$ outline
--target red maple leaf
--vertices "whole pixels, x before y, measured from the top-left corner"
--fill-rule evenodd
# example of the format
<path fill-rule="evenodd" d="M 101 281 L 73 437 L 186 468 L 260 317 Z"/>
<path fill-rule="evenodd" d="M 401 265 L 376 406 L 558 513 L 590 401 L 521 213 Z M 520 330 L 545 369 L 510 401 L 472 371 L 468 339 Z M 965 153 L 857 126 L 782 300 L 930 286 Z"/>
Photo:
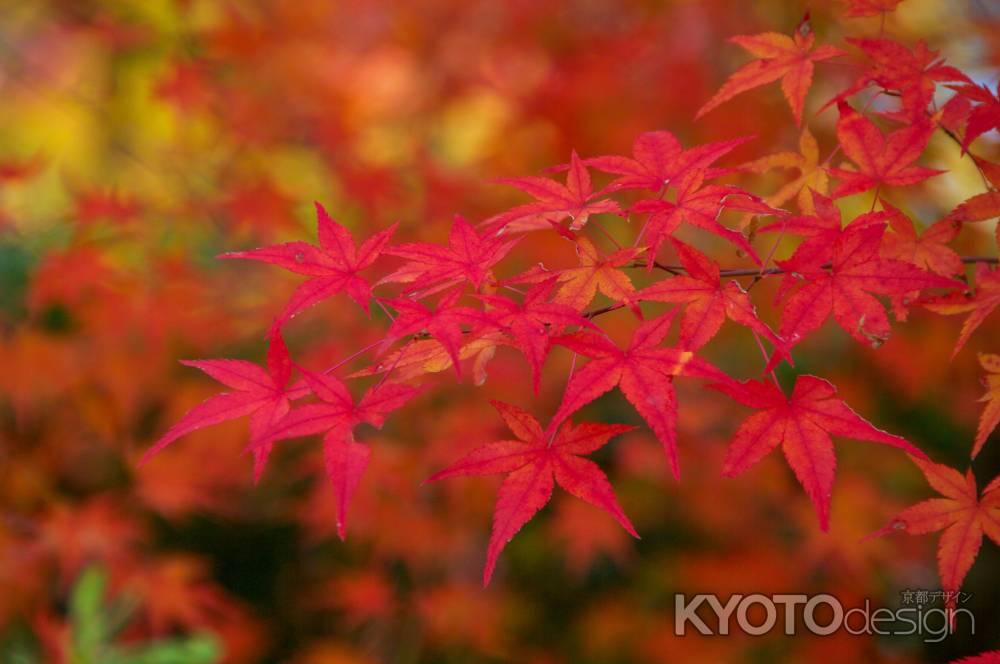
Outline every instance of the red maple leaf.
<path fill-rule="evenodd" d="M 992 186 L 993 190 L 974 196 L 956 207 L 949 215 L 951 219 L 961 222 L 969 221 L 973 222 L 989 220 L 1000 216 L 1000 173 L 1000 165 L 989 162 L 975 156 L 971 155 L 980 171 Z M 1000 248 L 1000 223 L 995 228 L 996 245 Z"/>
<path fill-rule="evenodd" d="M 475 328 L 490 327 L 495 325 L 493 318 L 484 311 L 456 304 L 463 293 L 459 287 L 442 296 L 436 308 L 432 309 L 421 302 L 403 298 L 383 301 L 399 312 L 386 334 L 381 348 L 387 348 L 392 342 L 408 335 L 424 331 L 439 341 L 445 349 L 453 362 L 457 375 L 461 376 L 461 368 L 459 358 L 459 348 L 473 337 L 466 340 L 462 325 L 468 325 Z"/>
<path fill-rule="evenodd" d="M 963 98 L 976 104 L 969 112 L 966 121 L 966 129 L 962 144 L 963 151 L 966 151 L 973 140 L 992 129 L 1000 129 L 1000 84 L 998 84 L 996 94 L 991 93 L 987 87 L 974 84 L 966 78 L 968 85 L 960 86 L 952 86 Z"/>
<path fill-rule="evenodd" d="M 180 437 L 199 429 L 249 415 L 251 444 L 258 443 L 270 428 L 289 412 L 290 401 L 306 396 L 309 389 L 299 384 L 286 388 L 291 373 L 292 365 L 287 349 L 280 334 L 274 334 L 270 339 L 267 357 L 267 372 L 255 364 L 240 360 L 204 360 L 182 361 L 185 365 L 198 368 L 224 385 L 235 390 L 214 396 L 191 409 L 145 452 L 139 462 L 140 466 Z M 272 446 L 264 443 L 253 447 L 255 481 L 259 480 Z"/>
<path fill-rule="evenodd" d="M 902 261 L 943 276 L 948 276 L 964 273 L 964 266 L 960 256 L 946 244 L 955 238 L 961 228 L 961 224 L 947 217 L 934 223 L 918 236 L 912 220 L 906 215 L 882 199 L 882 205 L 886 212 L 890 228 L 893 232 L 884 234 L 882 242 L 881 255 L 885 258 Z M 919 290 L 903 294 L 892 294 L 890 297 L 896 319 L 902 321 L 908 317 L 908 304 L 918 299 Z"/>
<path fill-rule="evenodd" d="M 577 326 L 597 329 L 595 325 L 573 308 L 567 305 L 548 300 L 557 282 L 554 277 L 532 287 L 525 295 L 521 304 L 501 295 L 482 295 L 478 296 L 493 310 L 487 312 L 497 326 L 508 331 L 513 339 L 514 345 L 521 351 L 531 367 L 534 393 L 538 394 L 542 365 L 550 350 L 552 336 L 560 334 L 566 326 Z"/>
<path fill-rule="evenodd" d="M 342 541 L 346 534 L 347 512 L 351 500 L 372 453 L 368 446 L 354 441 L 353 428 L 363 421 L 380 428 L 387 415 L 402 406 L 419 392 L 418 388 L 398 383 L 381 382 L 369 389 L 357 404 L 343 382 L 332 376 L 306 371 L 300 367 L 300 371 L 313 394 L 320 399 L 321 403 L 308 404 L 291 410 L 249 446 L 252 451 L 281 440 L 324 432 L 323 447 L 326 472 L 334 488 L 337 505 L 337 532 Z"/>
<path fill-rule="evenodd" d="M 616 386 L 646 421 L 663 446 L 674 477 L 679 478 L 676 439 L 677 402 L 672 379 L 678 375 L 701 377 L 726 382 L 729 378 L 715 367 L 689 350 L 658 346 L 668 333 L 675 311 L 641 324 L 634 333 L 628 348 L 623 350 L 604 337 L 591 333 L 580 332 L 555 338 L 556 342 L 592 360 L 574 372 L 567 386 L 560 406 L 553 418 L 553 423 L 558 424 L 576 411 Z"/>
<path fill-rule="evenodd" d="M 396 228 L 396 224 L 376 234 L 357 247 L 348 230 L 329 217 L 322 205 L 316 202 L 319 246 L 299 241 L 280 244 L 248 251 L 224 253 L 219 257 L 255 260 L 276 265 L 310 278 L 296 289 L 283 311 L 276 318 L 272 332 L 294 316 L 309 307 L 336 294 L 346 291 L 350 297 L 368 312 L 371 289 L 369 283 L 358 273 L 372 264 L 383 252 Z"/>
<path fill-rule="evenodd" d="M 927 308 L 937 313 L 948 315 L 969 314 L 964 322 L 958 339 L 952 353 L 952 358 L 961 350 L 972 334 L 1000 303 L 1000 270 L 990 268 L 984 262 L 976 265 L 975 279 L 976 289 L 972 295 L 961 292 L 928 299 L 922 303 Z"/>
<path fill-rule="evenodd" d="M 778 333 L 790 345 L 798 344 L 805 336 L 816 329 L 832 314 L 840 326 L 858 341 L 878 345 L 888 337 L 890 329 L 885 307 L 870 294 L 903 295 L 929 288 L 965 288 L 963 282 L 928 273 L 911 264 L 879 257 L 879 249 L 886 226 L 882 224 L 866 224 L 859 226 L 848 225 L 833 246 L 829 271 L 816 262 L 817 256 L 811 252 L 801 255 L 797 252 L 790 260 L 777 263 L 788 272 L 803 276 L 799 287 L 786 301 Z"/>
<path fill-rule="evenodd" d="M 568 170 L 566 186 L 548 178 L 536 177 L 498 178 L 497 182 L 513 186 L 536 198 L 537 202 L 522 205 L 488 219 L 484 223 L 489 233 L 518 232 L 550 228 L 566 219 L 571 219 L 570 230 L 578 230 L 586 225 L 591 214 L 622 214 L 617 202 L 599 197 L 605 192 L 593 193 L 591 177 L 583 162 L 573 150 Z"/>
<path fill-rule="evenodd" d="M 712 163 L 752 138 L 748 136 L 724 141 L 709 143 L 684 150 L 675 136 L 668 131 L 655 131 L 640 134 L 633 143 L 633 158 L 611 155 L 585 159 L 584 164 L 604 172 L 620 176 L 605 187 L 604 191 L 609 192 L 630 189 L 644 189 L 659 191 L 690 170 L 705 170 L 707 180 L 726 173 L 729 169 L 709 169 Z"/>
<path fill-rule="evenodd" d="M 956 68 L 943 64 L 943 60 L 937 58 L 938 51 L 931 51 L 922 40 L 912 50 L 894 40 L 873 38 L 850 38 L 846 40 L 866 54 L 871 62 L 870 67 L 850 86 L 825 105 L 824 109 L 834 101 L 839 102 L 874 83 L 886 91 L 900 98 L 904 119 L 915 120 L 922 118 L 932 98 L 937 82 L 971 82 L 967 76 Z"/>
<path fill-rule="evenodd" d="M 378 282 L 381 283 L 408 283 L 407 292 L 425 288 L 425 296 L 468 280 L 477 290 L 488 278 L 492 278 L 491 268 L 503 258 L 517 242 L 517 238 L 502 240 L 494 234 L 488 233 L 481 235 L 460 215 L 455 216 L 446 247 L 427 243 L 411 243 L 395 246 L 385 251 L 386 254 L 406 259 L 407 263 Z"/>
<path fill-rule="evenodd" d="M 1000 217 L 1000 191 L 989 191 L 973 196 L 960 204 L 948 215 L 948 219 L 959 222 L 974 222 L 985 221 L 993 218 Z"/>
<path fill-rule="evenodd" d="M 899 210 L 882 200 L 881 204 L 889 214 L 888 219 L 889 227 L 893 232 L 884 234 L 881 253 L 883 257 L 903 261 L 943 276 L 949 276 L 963 272 L 963 264 L 960 256 L 946 244 L 956 238 L 961 225 L 949 217 L 938 221 L 928 227 L 918 236 L 913 221 Z"/>
<path fill-rule="evenodd" d="M 844 51 L 829 45 L 822 45 L 813 50 L 815 38 L 806 18 L 793 36 L 772 32 L 730 37 L 729 41 L 740 46 L 759 59 L 752 61 L 733 73 L 711 99 L 700 108 L 696 115 L 696 119 L 737 95 L 754 88 L 781 79 L 782 91 L 792 110 L 797 125 L 801 125 L 805 97 L 812 82 L 814 63 L 841 55 Z"/>
<path fill-rule="evenodd" d="M 831 176 L 841 181 L 831 194 L 832 199 L 863 192 L 877 186 L 905 186 L 915 184 L 945 171 L 910 165 L 921 156 L 935 128 L 930 122 L 922 118 L 885 136 L 867 117 L 858 113 L 845 102 L 839 102 L 840 117 L 837 123 L 837 135 L 841 150 L 856 164 L 857 170 L 834 168 L 827 169 Z"/>
<path fill-rule="evenodd" d="M 837 242 L 846 230 L 877 224 L 883 224 L 888 218 L 887 212 L 875 211 L 860 215 L 851 221 L 846 228 L 842 226 L 842 216 L 840 210 L 832 199 L 814 190 L 810 190 L 816 214 L 784 217 L 778 221 L 758 228 L 758 233 L 776 232 L 806 238 L 797 248 L 791 260 L 797 264 L 813 264 L 818 265 L 830 261 Z"/>
<path fill-rule="evenodd" d="M 970 469 L 964 476 L 952 468 L 923 459 L 912 458 L 930 485 L 945 497 L 925 500 L 898 513 L 887 526 L 872 535 L 877 536 L 900 530 L 916 535 L 943 530 L 938 548 L 938 565 L 942 588 L 946 591 L 957 592 L 978 554 L 984 534 L 1000 546 L 1000 476 L 994 479 L 979 497 L 975 480 Z M 948 605 L 955 606 L 955 599 L 948 599 Z"/>
<path fill-rule="evenodd" d="M 785 345 L 757 316 L 756 310 L 748 295 L 735 279 L 723 285 L 718 264 L 692 247 L 676 240 L 672 240 L 682 265 L 687 273 L 659 281 L 639 292 L 637 298 L 644 300 L 682 303 L 686 305 L 680 325 L 679 343 L 681 347 L 696 351 L 715 336 L 726 318 L 745 326 L 767 339 L 778 349 Z"/>
<path fill-rule="evenodd" d="M 787 398 L 778 386 L 767 381 L 728 382 L 710 385 L 742 404 L 761 411 L 750 416 L 739 426 L 729 446 L 723 468 L 723 475 L 733 477 L 747 470 L 780 444 L 789 464 L 814 505 L 822 531 L 828 530 L 831 495 L 836 463 L 831 435 L 875 442 L 897 447 L 917 456 L 925 456 L 921 451 L 902 438 L 877 429 L 852 410 L 843 400 L 835 398 L 836 388 L 825 380 L 811 375 L 799 375 L 796 380 L 791 396 Z"/>
<path fill-rule="evenodd" d="M 457 476 L 473 476 L 509 473 L 499 489 L 483 578 L 484 587 L 489 583 L 499 555 L 507 543 L 550 500 L 555 483 L 571 494 L 609 513 L 634 537 L 639 536 L 617 501 L 607 477 L 597 464 L 580 456 L 589 454 L 601 448 L 612 438 L 635 428 L 629 425 L 584 423 L 574 426 L 568 421 L 558 428 L 555 419 L 544 432 L 535 417 L 520 408 L 506 403 L 491 401 L 518 440 L 501 440 L 478 447 L 452 465 L 430 477 L 429 482 Z"/>
<path fill-rule="evenodd" d="M 642 233 L 643 242 L 649 246 L 649 261 L 653 262 L 660 246 L 684 221 L 730 241 L 759 264 L 760 259 L 744 235 L 721 224 L 717 219 L 724 208 L 760 214 L 774 214 L 778 211 L 765 204 L 758 198 L 735 186 L 729 185 L 704 185 L 705 171 L 689 171 L 674 182 L 677 192 L 674 202 L 661 198 L 640 200 L 629 209 L 635 213 L 648 213 L 649 217 Z"/>

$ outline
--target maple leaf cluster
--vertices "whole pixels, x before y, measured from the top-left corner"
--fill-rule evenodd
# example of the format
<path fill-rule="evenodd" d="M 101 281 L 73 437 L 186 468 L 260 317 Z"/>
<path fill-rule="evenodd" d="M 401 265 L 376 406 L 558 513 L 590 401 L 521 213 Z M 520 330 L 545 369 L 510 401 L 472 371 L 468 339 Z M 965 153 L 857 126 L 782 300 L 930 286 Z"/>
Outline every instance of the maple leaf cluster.
<path fill-rule="evenodd" d="M 970 152 L 976 139 L 998 126 L 998 98 L 920 43 L 911 48 L 885 37 L 846 40 L 857 54 L 818 42 L 807 17 L 790 35 L 769 32 L 731 38 L 755 58 L 734 73 L 696 115 L 700 118 L 738 95 L 777 81 L 800 130 L 799 153 L 782 152 L 727 166 L 718 164 L 752 139 L 743 136 L 686 148 L 665 129 L 637 136 L 629 155 L 582 156 L 574 152 L 548 176 L 500 178 L 531 199 L 476 224 L 456 215 L 445 243 L 414 241 L 395 244 L 396 225 L 359 243 L 317 203 L 317 244 L 295 241 L 221 256 L 267 263 L 307 277 L 276 316 L 268 332 L 267 369 L 238 360 L 188 361 L 231 390 L 197 405 L 148 450 L 146 460 L 185 434 L 227 420 L 250 417 L 248 447 L 259 479 L 277 442 L 321 433 L 324 465 L 335 495 L 337 533 L 345 538 L 350 504 L 373 452 L 354 436 L 361 425 L 381 427 L 388 417 L 434 385 L 432 375 L 451 369 L 460 381 L 470 360 L 476 384 L 487 382 L 486 367 L 502 346 L 519 352 L 535 395 L 550 378 L 564 391 L 545 428 L 524 406 L 493 402 L 515 438 L 485 443 L 430 479 L 503 473 L 483 577 L 488 584 L 503 546 L 549 501 L 555 485 L 607 512 L 630 534 L 637 535 L 602 468 L 586 458 L 631 426 L 571 421 L 586 406 L 616 388 L 659 440 L 674 478 L 681 479 L 676 378 L 707 380 L 710 388 L 755 411 L 734 432 L 721 473 L 740 475 L 778 446 L 812 503 L 821 529 L 828 530 L 836 460 L 831 436 L 867 441 L 905 450 L 945 498 L 928 501 L 903 512 L 892 524 L 914 534 L 946 529 L 941 542 L 941 578 L 947 589 L 957 589 L 977 554 L 982 533 L 1000 543 L 996 479 L 978 496 L 971 476 L 936 465 L 913 442 L 878 429 L 839 398 L 834 384 L 813 375 L 798 374 L 787 392 L 774 369 L 794 366 L 794 351 L 831 318 L 852 341 L 877 348 L 891 333 L 890 313 L 900 321 L 914 305 L 943 314 L 968 314 L 955 348 L 956 354 L 1000 302 L 1000 274 L 992 257 L 961 257 L 951 246 L 965 225 L 1000 217 L 1000 166 Z M 293 363 L 282 333 L 306 309 L 344 296 L 386 324 L 379 340 L 322 371 Z M 955 207 L 921 233 L 906 211 L 905 190 L 945 172 L 918 164 L 935 134 L 952 139 L 982 173 L 988 190 Z M 816 69 L 837 60 L 857 69 L 856 76 L 819 110 L 837 108 L 836 140 L 823 159 L 805 107 Z M 705 358 L 704 350 L 727 324 L 747 330 L 762 353 L 761 378 L 737 379 Z M 971 452 L 975 457 L 1000 418 L 997 355 L 984 355 L 982 364 L 991 374 L 987 405 Z M 560 243 L 563 251 L 545 264 L 517 268 L 516 247 L 541 235 Z M 756 194 L 731 181 L 778 168 L 794 168 L 798 175 L 771 194 Z M 753 298 L 762 279 L 776 283 L 776 319 L 765 320 Z M 848 17 L 890 13 L 899 1 L 851 2 Z M 573 357 L 569 376 L 547 377 L 544 366 L 555 348 Z M 846 196 L 869 195 L 871 210 L 844 220 Z M 951 100 L 938 111 L 933 96 L 939 89 L 951 91 Z M 349 372 L 344 366 L 364 354 L 368 365 Z M 742 261 L 742 267 L 724 267 L 713 255 Z M 874 99 L 893 100 L 878 112 L 869 110 Z"/>

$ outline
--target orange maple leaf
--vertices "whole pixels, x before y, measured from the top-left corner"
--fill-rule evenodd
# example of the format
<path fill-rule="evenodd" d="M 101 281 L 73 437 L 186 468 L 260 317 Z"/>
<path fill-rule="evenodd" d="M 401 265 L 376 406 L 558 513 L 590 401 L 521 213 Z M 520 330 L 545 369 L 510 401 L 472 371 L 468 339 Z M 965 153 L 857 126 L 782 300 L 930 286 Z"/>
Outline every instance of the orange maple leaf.
<path fill-rule="evenodd" d="M 805 97 L 812 82 L 814 63 L 844 54 L 842 50 L 829 45 L 822 45 L 812 51 L 815 37 L 805 20 L 798 30 L 792 36 L 771 32 L 730 37 L 729 41 L 740 46 L 758 58 L 733 73 L 711 99 L 700 108 L 696 115 L 697 119 L 738 94 L 780 79 L 783 94 L 789 103 L 797 123 L 800 127 Z"/>
<path fill-rule="evenodd" d="M 777 168 L 796 169 L 800 172 L 795 179 L 787 183 L 773 194 L 764 198 L 765 203 L 778 209 L 793 198 L 796 198 L 800 212 L 806 215 L 815 215 L 815 209 L 810 189 L 822 194 L 828 193 L 829 178 L 826 171 L 819 167 L 819 150 L 816 140 L 808 128 L 803 128 L 799 141 L 799 153 L 789 152 L 780 152 L 757 159 L 744 165 L 745 169 L 761 174 Z"/>
<path fill-rule="evenodd" d="M 932 487 L 945 497 L 929 499 L 914 505 L 897 514 L 887 526 L 872 535 L 879 536 L 895 530 L 903 530 L 909 534 L 916 535 L 943 530 L 938 549 L 939 574 L 944 591 L 957 591 L 978 554 L 984 533 L 1000 546 L 1000 475 L 990 483 L 979 498 L 975 479 L 970 470 L 964 475 L 947 466 L 911 457 Z M 948 602 L 954 606 L 954 598 Z"/>
<path fill-rule="evenodd" d="M 598 291 L 617 302 L 632 303 L 634 299 L 635 289 L 629 277 L 619 268 L 633 260 L 642 252 L 642 248 L 628 248 L 617 251 L 607 257 L 602 257 L 596 247 L 587 238 L 577 237 L 577 250 L 580 260 L 580 266 L 563 270 L 559 274 L 558 279 L 560 286 L 553 299 L 554 303 L 567 305 L 580 312 L 589 305 Z"/>
<path fill-rule="evenodd" d="M 353 378 L 376 375 L 391 371 L 398 380 L 403 381 L 428 373 L 439 373 L 453 366 L 452 357 L 443 344 L 435 339 L 416 339 L 382 357 L 377 363 L 350 374 L 347 378 Z M 509 343 L 500 330 L 491 330 L 480 335 L 470 334 L 473 338 L 463 341 L 458 353 L 459 361 L 473 358 L 473 376 L 476 385 L 482 385 L 486 379 L 486 366 L 493 357 L 498 346 Z"/>

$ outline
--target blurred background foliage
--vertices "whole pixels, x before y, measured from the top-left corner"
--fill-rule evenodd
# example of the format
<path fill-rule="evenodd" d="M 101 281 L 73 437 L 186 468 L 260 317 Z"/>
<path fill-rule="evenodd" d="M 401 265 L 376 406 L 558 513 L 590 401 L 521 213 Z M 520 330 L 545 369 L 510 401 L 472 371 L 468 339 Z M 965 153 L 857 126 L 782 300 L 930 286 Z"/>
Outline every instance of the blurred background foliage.
<path fill-rule="evenodd" d="M 643 539 L 634 543 L 606 515 L 562 496 L 512 543 L 489 590 L 479 585 L 496 481 L 467 479 L 423 488 L 419 482 L 472 445 L 502 433 L 485 397 L 521 402 L 541 417 L 557 405 L 570 358 L 554 355 L 541 396 L 524 404 L 526 365 L 501 349 L 482 389 L 444 375 L 435 390 L 368 437 L 376 452 L 358 495 L 347 543 L 335 540 L 333 509 L 313 441 L 283 444 L 258 487 L 253 487 L 242 422 L 191 434 L 141 469 L 134 462 L 153 439 L 216 386 L 175 360 L 195 356 L 263 359 L 265 329 L 298 280 L 274 269 L 215 261 L 216 253 L 314 235 L 314 199 L 360 236 L 400 221 L 399 238 L 441 239 L 456 211 L 476 221 L 523 200 L 489 178 L 537 173 L 570 155 L 626 154 L 639 132 L 667 128 L 689 145 L 753 133 L 729 164 L 796 147 L 799 135 L 776 86 L 743 96 L 693 123 L 694 112 L 746 57 L 723 39 L 733 34 L 793 30 L 808 9 L 820 42 L 879 32 L 879 19 L 845 19 L 839 1 L 641 0 L 341 0 L 0 0 L 0 661 L 365 663 L 370 662 L 909 662 L 936 661 L 1000 646 L 1000 553 L 987 542 L 966 582 L 978 633 L 927 646 L 915 637 L 675 637 L 672 612 L 674 592 L 831 592 L 850 605 L 898 606 L 901 589 L 937 587 L 933 537 L 858 541 L 906 504 L 931 494 L 914 467 L 890 450 L 843 441 L 830 535 L 821 534 L 792 475 L 773 457 L 735 481 L 719 478 L 723 449 L 743 411 L 715 393 L 680 385 L 683 482 L 670 481 L 657 441 L 639 429 L 599 454 Z M 864 349 L 832 327 L 801 345 L 798 370 L 831 378 L 849 403 L 881 427 L 908 436 L 938 461 L 965 467 L 982 388 L 973 349 L 996 352 L 1000 321 L 995 315 L 956 360 L 948 361 L 960 322 L 915 311 L 880 350 Z M 923 38 L 952 63 L 995 85 L 1000 57 L 1000 10 L 990 0 L 907 0 L 886 20 L 885 31 L 907 44 Z M 303 367 L 323 367 L 378 338 L 384 322 L 329 304 L 302 315 L 288 330 L 288 344 Z M 948 140 L 935 138 L 924 162 L 952 173 L 890 199 L 926 224 L 982 187 L 975 171 Z M 808 101 L 807 122 L 825 154 L 832 148 L 834 112 L 814 113 L 853 72 L 822 68 Z M 743 329 L 730 329 L 710 344 L 707 355 L 736 376 L 759 372 L 757 351 Z M 589 409 L 597 419 L 638 423 L 615 395 Z M 970 228 L 960 239 L 963 253 L 992 253 L 990 228 Z M 988 444 L 975 465 L 981 481 L 1000 472 L 1000 445 Z M 520 268 L 551 257 L 555 244 L 542 241 L 519 248 Z M 784 175 L 755 179 L 754 193 L 777 191 Z M 982 157 L 998 161 L 996 135 L 980 140 Z M 108 614 L 113 597 L 128 603 L 129 621 Z M 870 199 L 843 201 L 847 215 L 867 209 Z"/>

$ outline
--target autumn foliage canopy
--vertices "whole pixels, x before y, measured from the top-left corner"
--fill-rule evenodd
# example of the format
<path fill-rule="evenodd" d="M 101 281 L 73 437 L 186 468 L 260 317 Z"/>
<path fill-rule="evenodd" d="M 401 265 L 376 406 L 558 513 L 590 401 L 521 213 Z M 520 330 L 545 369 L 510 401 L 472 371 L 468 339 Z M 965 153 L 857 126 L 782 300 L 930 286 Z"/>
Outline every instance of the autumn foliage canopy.
<path fill-rule="evenodd" d="M 694 555 L 686 568 L 693 584 L 760 564 L 769 576 L 781 534 L 755 536 L 744 529 L 795 527 L 805 545 L 794 557 L 853 578 L 872 556 L 933 566 L 951 609 L 979 555 L 1000 545 L 1000 448 L 991 438 L 1000 421 L 1000 267 L 1000 176 L 998 59 L 960 68 L 895 22 L 908 2 L 840 0 L 782 10 L 715 45 L 728 73 L 697 86 L 666 120 L 646 109 L 629 118 L 630 101 L 606 110 L 596 140 L 581 132 L 552 162 L 497 160 L 451 181 L 421 149 L 409 158 L 432 191 L 419 203 L 405 172 L 340 163 L 339 148 L 323 147 L 339 186 L 277 189 L 259 177 L 238 177 L 220 205 L 241 228 L 203 244 L 201 260 L 229 281 L 205 287 L 176 258 L 163 262 L 160 304 L 102 311 L 97 323 L 157 339 L 163 357 L 240 343 L 229 359 L 182 359 L 218 385 L 189 392 L 148 424 L 125 463 L 153 510 L 169 519 L 193 511 L 234 513 L 226 494 L 236 492 L 252 505 L 322 476 L 296 503 L 313 542 L 335 532 L 340 541 L 325 556 L 358 537 L 380 556 L 420 568 L 440 550 L 472 552 L 482 566 L 481 584 L 496 586 L 529 524 L 553 501 L 551 527 L 540 536 L 583 546 L 566 565 L 586 571 L 601 551 L 622 564 L 648 555 L 642 539 L 672 513 L 685 514 L 715 541 L 748 547 L 748 563 Z M 355 96 L 331 94 L 303 117 L 286 117 L 264 96 L 226 99 L 225 81 L 274 36 L 230 8 L 205 60 L 179 61 L 159 83 L 155 94 L 184 113 L 211 110 L 242 131 L 264 160 L 288 122 L 308 142 L 336 147 L 353 136 L 346 124 L 320 122 L 325 104 L 355 103 L 354 113 L 388 117 L 411 94 L 390 48 L 386 67 Z M 47 261 L 33 288 L 35 316 L 52 302 L 91 308 L 89 298 L 125 301 L 96 235 Z M 177 562 L 174 605 L 151 599 L 153 635 L 214 624 L 199 613 L 249 620 L 189 562 Z M 360 624 L 385 618 L 394 604 L 389 573 L 373 568 L 359 575 L 343 570 L 325 600 Z M 74 560 L 58 534 L 80 528 L 71 510 L 42 521 L 55 549 L 31 549 L 33 562 L 59 559 L 63 575 L 76 574 L 87 559 L 130 570 L 121 587 L 157 588 L 151 568 L 94 555 L 85 545 Z M 570 118 L 616 69 L 578 54 L 579 81 L 550 78 L 551 91 L 525 103 Z M 76 195 L 81 229 L 96 219 L 127 229 L 149 204 L 115 192 Z M 516 89 L 537 74 L 509 34 L 491 79 L 501 89 Z M 484 602 L 492 591 L 460 585 L 422 596 L 427 615 Z M 904 422 L 925 397 L 949 413 L 962 435 L 942 434 L 929 420 Z M 367 138 L 374 153 L 391 154 L 408 141 L 405 122 Z M 207 313 L 229 290 L 241 299 L 233 327 Z M 155 318 L 170 309 L 189 339 L 171 344 Z M 601 633 L 605 646 L 641 628 L 633 615 Z M 938 538 L 936 561 L 909 543 L 896 533 Z M 56 653 L 59 628 L 49 616 L 31 622 Z M 613 61 L 649 35 L 631 34 L 599 55 Z M 107 23 L 105 36 L 123 47 L 143 36 Z M 103 533 L 116 518 L 97 500 L 88 508 Z M 473 648 L 505 653 L 494 633 L 470 637 Z M 27 161 L 0 177 L 13 182 L 36 177 Z M 406 89 L 373 112 L 379 85 Z M 121 370 L 130 382 L 144 370 L 139 352 Z M 530 23 L 541 10 L 512 3 L 508 10 Z M 650 661 L 674 647 L 649 645 L 635 661 Z M 908 493 L 892 478 L 897 474 L 927 481 Z M 289 221 L 287 210 L 301 202 L 310 226 Z M 691 91 L 659 81 L 665 102 Z M 997 603 L 996 585 L 979 582 L 983 602 Z M 109 538 L 143 537 L 124 522 Z M 18 417 L 30 421 L 31 399 L 19 396 Z M 494 488 L 491 525 L 479 508 Z M 533 133 L 510 141 L 530 155 Z M 488 536 L 461 540 L 456 524 Z M 313 163 L 289 147 L 285 163 Z M 458 615 L 437 634 L 463 630 Z M 212 434 L 237 441 L 215 448 Z M 216 485 L 223 467 L 239 471 Z M 316 57 L 304 46 L 289 57 Z M 799 488 L 782 490 L 786 475 Z"/>
<path fill-rule="evenodd" d="M 487 382 L 486 368 L 500 345 L 512 345 L 524 357 L 536 394 L 552 346 L 566 347 L 575 359 L 561 402 L 544 431 L 531 414 L 514 404 L 493 404 L 518 439 L 486 444 L 430 478 L 436 480 L 459 475 L 508 474 L 499 490 L 484 575 L 488 584 L 501 550 L 550 498 L 555 484 L 612 515 L 631 534 L 638 537 L 599 466 L 578 456 L 595 450 L 629 427 L 569 422 L 570 416 L 617 387 L 661 443 L 672 473 L 679 480 L 676 377 L 697 377 L 756 412 L 739 426 L 730 444 L 722 473 L 737 476 L 778 445 L 815 508 L 820 528 L 827 531 L 836 464 L 831 435 L 895 446 L 907 452 L 949 499 L 971 504 L 972 515 L 955 516 L 952 505 L 919 506 L 897 516 L 893 524 L 914 534 L 949 526 L 939 554 L 943 587 L 956 591 L 978 551 L 983 533 L 1000 545 L 1000 502 L 995 479 L 981 497 L 952 471 L 933 465 L 916 445 L 877 428 L 839 399 L 833 383 L 801 373 L 787 396 L 772 370 L 782 360 L 794 366 L 793 349 L 831 317 L 857 342 L 880 346 L 891 332 L 886 305 L 873 296 L 886 296 L 899 319 L 914 305 L 946 313 L 970 310 L 955 352 L 997 302 L 987 302 L 997 259 L 958 257 L 947 245 L 966 223 L 1000 217 L 1000 182 L 983 177 L 990 190 L 959 205 L 938 222 L 951 230 L 944 238 L 932 227 L 919 237 L 905 214 L 882 199 L 945 172 L 917 165 L 934 131 L 944 132 L 966 152 L 973 139 L 998 123 L 998 100 L 955 67 L 944 66 L 922 43 L 911 49 L 888 38 L 847 40 L 871 60 L 857 80 L 837 94 L 836 146 L 819 167 L 836 183 L 829 192 L 800 181 L 792 210 L 772 205 L 766 196 L 715 180 L 746 168 L 719 166 L 720 159 L 750 137 L 687 147 L 665 129 L 638 135 L 630 154 L 582 158 L 573 150 L 568 164 L 552 167 L 566 182 L 543 175 L 498 179 L 533 199 L 476 224 L 456 215 L 445 245 L 419 242 L 392 244 L 395 225 L 358 242 L 317 202 L 317 245 L 299 241 L 222 254 L 221 258 L 259 261 L 307 276 L 269 327 L 268 370 L 240 360 L 187 361 L 233 391 L 224 392 L 191 410 L 147 452 L 146 459 L 187 432 L 235 418 L 250 417 L 249 446 L 258 479 L 276 442 L 321 433 L 325 468 L 335 493 L 338 535 L 344 539 L 349 505 L 373 452 L 353 435 L 357 424 L 378 426 L 428 386 L 420 377 L 452 367 L 461 380 L 463 359 L 473 359 L 476 385 Z M 383 337 L 364 349 L 376 364 L 346 377 L 379 376 L 358 399 L 337 372 L 343 363 L 318 371 L 300 367 L 301 379 L 288 385 L 293 364 L 282 339 L 283 328 L 304 309 L 345 294 L 369 316 L 372 300 L 390 321 Z M 848 54 L 833 45 L 816 45 L 808 14 L 791 35 L 764 33 L 730 38 L 756 58 L 734 73 L 696 114 L 698 118 L 738 95 L 777 80 L 799 126 L 816 63 Z M 769 379 L 738 381 L 696 354 L 728 321 L 753 333 Z M 558 234 L 579 262 L 562 268 L 537 264 L 521 272 L 502 270 L 508 254 L 540 232 Z M 747 283 L 724 279 L 719 261 L 674 237 L 683 223 L 727 241 L 746 265 Z M 777 333 L 759 318 L 748 288 L 764 278 L 780 279 Z M 758 255 L 750 239 L 765 232 L 804 238 L 789 258 L 772 262 L 774 249 Z M 639 321 L 625 349 L 611 339 L 600 317 L 624 307 Z M 872 191 L 872 210 L 843 222 L 835 199 Z M 868 109 L 882 95 L 896 98 L 897 105 L 878 114 L 889 127 L 881 129 Z M 997 422 L 988 410 L 970 455 L 974 457 Z M 949 83 L 955 93 L 941 110 L 931 106 L 938 83 Z M 624 246 L 604 229 L 618 223 L 634 230 Z M 646 268 L 648 284 L 638 289 L 628 271 Z M 729 210 L 745 213 L 733 229 L 720 220 Z M 615 176 L 595 191 L 591 170 Z M 864 109 L 854 109 L 851 98 L 872 91 Z M 666 342 L 677 313 L 681 315 L 676 342 Z M 966 262 L 978 266 L 971 284 L 964 279 Z M 846 158 L 841 167 L 826 166 L 839 154 Z M 680 265 L 667 264 L 667 244 Z M 611 303 L 591 308 L 600 293 Z M 673 304 L 664 311 L 641 303 Z"/>

